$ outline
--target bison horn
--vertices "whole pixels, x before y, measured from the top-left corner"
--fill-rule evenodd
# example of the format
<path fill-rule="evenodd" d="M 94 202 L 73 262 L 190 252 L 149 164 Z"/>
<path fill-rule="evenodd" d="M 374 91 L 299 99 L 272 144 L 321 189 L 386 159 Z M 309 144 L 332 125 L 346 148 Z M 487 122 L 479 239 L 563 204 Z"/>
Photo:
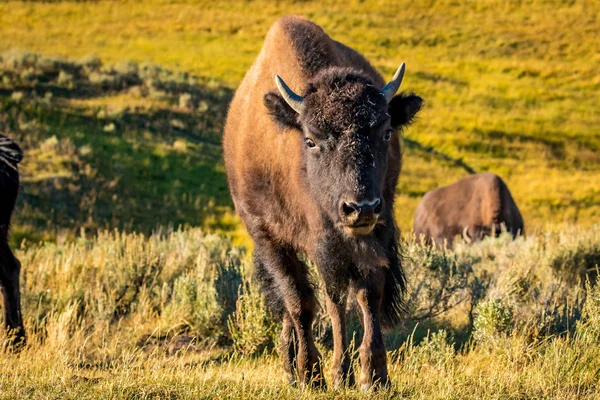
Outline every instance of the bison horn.
<path fill-rule="evenodd" d="M 393 77 L 391 81 L 385 85 L 381 91 L 381 93 L 385 98 L 388 103 L 392 100 L 395 95 L 400 87 L 405 71 L 405 63 L 402 63 L 397 70 Z"/>
<path fill-rule="evenodd" d="M 303 97 L 293 92 L 279 75 L 275 75 L 275 81 L 277 86 L 280 93 L 288 105 L 299 114 L 300 114 L 303 108 Z"/>
<path fill-rule="evenodd" d="M 465 226 L 465 227 L 463 230 L 463 235 L 462 233 L 463 238 L 467 244 L 471 244 L 472 240 L 468 232 L 469 226 Z"/>

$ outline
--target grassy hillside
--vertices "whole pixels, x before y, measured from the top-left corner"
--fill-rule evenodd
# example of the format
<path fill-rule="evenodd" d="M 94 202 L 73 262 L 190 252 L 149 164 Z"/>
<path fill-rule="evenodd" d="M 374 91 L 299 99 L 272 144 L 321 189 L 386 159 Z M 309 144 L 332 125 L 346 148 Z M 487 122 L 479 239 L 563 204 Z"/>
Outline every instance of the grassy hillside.
<path fill-rule="evenodd" d="M 15 139 L 23 146 L 22 186 L 10 239 L 22 264 L 23 310 L 29 345 L 15 353 L 7 349 L 8 338 L 0 335 L 0 398 L 130 398 L 135 399 L 174 398 L 373 398 L 354 389 L 314 391 L 287 386 L 276 352 L 279 326 L 267 312 L 250 276 L 249 241 L 233 212 L 224 172 L 220 139 L 227 107 L 235 88 L 258 53 L 267 29 L 279 15 L 298 13 L 313 19 L 335 38 L 363 52 L 388 78 L 402 60 L 408 64 L 404 88 L 421 94 L 427 106 L 404 137 L 405 165 L 398 189 L 397 218 L 405 234 L 401 248 L 408 280 L 407 312 L 401 326 L 386 334 L 392 386 L 376 398 L 464 399 L 469 398 L 598 398 L 600 391 L 600 287 L 596 283 L 600 259 L 600 77 L 597 70 L 600 59 L 600 5 L 593 2 L 547 0 L 431 1 L 183 1 L 147 1 L 41 2 L 0 2 L 0 133 Z M 482 170 L 496 172 L 506 180 L 525 217 L 528 236 L 512 241 L 508 235 L 446 252 L 423 247 L 409 234 L 414 210 L 424 192 Z M 321 309 L 314 328 L 330 376 L 332 334 L 329 320 Z M 362 331 L 353 313 L 348 310 L 354 363 Z"/>
<path fill-rule="evenodd" d="M 0 130 L 20 143 L 26 154 L 22 167 L 22 189 L 13 231 L 13 241 L 20 243 L 22 237 L 31 241 L 54 239 L 58 233 L 71 238 L 81 229 L 93 230 L 111 228 L 148 232 L 161 226 L 213 226 L 218 220 L 219 226 L 229 228 L 227 215 L 232 208 L 221 158 L 220 139 L 222 124 L 232 91 L 212 80 L 195 78 L 186 73 L 177 73 L 149 63 L 121 62 L 114 67 L 103 67 L 100 58 L 90 57 L 73 62 L 25 52 L 9 52 L 0 55 Z"/>
<path fill-rule="evenodd" d="M 81 169 L 90 168 L 96 174 L 88 182 L 99 194 L 83 201 L 84 210 L 90 202 L 104 202 L 87 225 L 114 226 L 143 230 L 158 224 L 204 224 L 201 211 L 209 203 L 230 208 L 218 145 L 227 100 L 260 49 L 267 28 L 281 14 L 298 13 L 313 19 L 335 38 L 360 50 L 388 77 L 402 60 L 409 65 L 404 87 L 422 94 L 427 105 L 419 121 L 406 132 L 406 162 L 398 193 L 398 221 L 405 232 L 411 228 L 413 212 L 423 192 L 465 176 L 471 171 L 495 171 L 506 179 L 530 229 L 565 223 L 591 224 L 600 218 L 600 134 L 596 128 L 600 123 L 600 83 L 595 66 L 600 62 L 598 6 L 591 2 L 523 1 L 452 2 L 448 1 L 412 2 L 347 1 L 287 3 L 260 1 L 209 2 L 85 2 L 33 3 L 7 2 L 0 4 L 0 52 L 16 48 L 52 55 L 61 54 L 76 60 L 95 52 L 105 64 L 128 66 L 123 60 L 157 63 L 169 69 L 198 76 L 214 84 L 200 96 L 208 108 L 201 115 L 189 113 L 187 123 L 173 129 L 173 119 L 182 119 L 176 98 L 170 104 L 114 90 L 74 94 L 67 90 L 53 91 L 54 99 L 66 98 L 60 110 L 22 110 L 24 121 L 45 121 L 37 140 L 28 140 L 22 212 L 17 215 L 17 230 L 33 237 L 43 218 L 52 221 L 46 226 L 70 226 L 75 234 L 88 218 L 56 198 L 42 185 L 74 175 L 66 168 L 45 169 L 42 143 L 56 135 L 60 145 L 67 138 L 95 156 L 81 157 Z M 126 114 L 125 121 L 106 131 L 107 123 L 89 119 L 99 107 L 108 109 L 101 119 L 111 120 L 113 114 Z M 38 196 L 43 204 L 53 203 L 54 211 L 40 209 L 34 222 L 29 212 L 31 196 Z M 7 133 L 20 139 L 30 135 L 12 124 Z M 2 86 L 3 104 L 16 88 L 3 81 Z M 112 195 L 124 197 L 129 206 L 111 207 Z M 156 121 L 154 129 L 134 123 L 141 116 Z M 198 149 L 198 138 L 211 137 L 211 150 Z M 109 166 L 107 155 L 125 160 Z M 228 217 L 222 224 L 230 228 L 235 221 Z M 105 189 L 118 177 L 114 191 Z M 38 88 L 38 96 L 44 96 L 48 88 Z"/>

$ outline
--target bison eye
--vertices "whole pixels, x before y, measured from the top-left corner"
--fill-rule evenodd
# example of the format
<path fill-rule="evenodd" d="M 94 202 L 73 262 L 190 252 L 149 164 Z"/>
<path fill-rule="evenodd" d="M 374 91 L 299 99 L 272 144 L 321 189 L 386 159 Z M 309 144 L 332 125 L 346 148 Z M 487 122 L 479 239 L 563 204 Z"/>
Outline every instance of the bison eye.
<path fill-rule="evenodd" d="M 383 138 L 385 141 L 389 141 L 391 138 L 392 133 L 392 129 L 387 129 L 385 133 Z"/>
<path fill-rule="evenodd" d="M 306 146 L 311 149 L 316 147 L 316 146 L 315 142 L 311 139 L 310 138 L 306 138 L 305 141 Z"/>

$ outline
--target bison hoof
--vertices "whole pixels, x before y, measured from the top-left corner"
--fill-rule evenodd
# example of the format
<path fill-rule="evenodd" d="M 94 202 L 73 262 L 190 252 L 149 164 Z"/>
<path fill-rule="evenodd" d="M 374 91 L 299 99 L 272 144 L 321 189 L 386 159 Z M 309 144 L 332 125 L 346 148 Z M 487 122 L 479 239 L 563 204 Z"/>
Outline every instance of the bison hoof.
<path fill-rule="evenodd" d="M 26 343 L 26 338 L 24 333 L 24 329 L 20 328 L 21 329 L 15 329 L 8 332 L 8 337 L 6 341 L 6 347 L 9 351 L 14 352 L 19 352 L 25 347 Z"/>
<path fill-rule="evenodd" d="M 373 391 L 377 391 L 383 389 L 385 389 L 389 387 L 389 381 L 387 377 L 383 378 L 374 379 L 373 381 L 371 381 L 361 379 L 361 382 L 360 387 L 362 392 Z"/>
<path fill-rule="evenodd" d="M 370 383 L 365 383 L 361 384 L 361 391 L 364 392 L 368 392 L 372 388 L 372 384 Z"/>
<path fill-rule="evenodd" d="M 334 380 L 333 384 L 334 388 L 339 389 L 350 387 L 351 387 L 355 385 L 355 381 L 354 374 L 349 372 L 346 376 L 346 374 L 339 374 L 334 377 Z"/>
<path fill-rule="evenodd" d="M 373 382 L 375 383 L 365 383 L 361 384 L 361 391 L 363 392 L 376 391 L 387 388 L 389 386 L 387 385 L 383 385 L 378 382 Z"/>
<path fill-rule="evenodd" d="M 297 381 L 295 375 L 291 374 L 286 374 L 286 378 L 288 382 L 288 384 L 294 387 L 297 386 Z"/>

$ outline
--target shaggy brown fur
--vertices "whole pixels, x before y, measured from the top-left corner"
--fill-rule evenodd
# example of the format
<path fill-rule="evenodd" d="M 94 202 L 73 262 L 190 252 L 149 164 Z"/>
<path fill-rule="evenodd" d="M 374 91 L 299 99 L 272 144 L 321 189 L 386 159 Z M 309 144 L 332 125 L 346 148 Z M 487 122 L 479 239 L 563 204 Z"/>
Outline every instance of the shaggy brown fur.
<path fill-rule="evenodd" d="M 484 173 L 470 176 L 453 184 L 430 191 L 424 196 L 415 213 L 414 222 L 414 231 L 417 236 L 422 236 L 428 241 L 433 241 L 438 247 L 451 246 L 456 235 L 466 235 L 465 240 L 471 242 L 482 240 L 485 236 L 496 235 L 500 233 L 503 225 L 507 231 L 516 236 L 524 233 L 524 224 L 521 214 L 506 185 L 502 179 L 493 173 Z"/>
<path fill-rule="evenodd" d="M 421 106 L 422 99 L 412 94 L 399 94 L 388 105 L 380 91 L 386 82 L 359 53 L 329 38 L 317 25 L 299 17 L 283 17 L 274 24 L 267 35 L 261 52 L 239 87 L 230 106 L 223 140 L 226 169 L 234 204 L 256 246 L 254 254 L 255 274 L 270 306 L 282 318 L 281 353 L 289 380 L 299 379 L 302 384 L 324 384 L 319 352 L 314 345 L 312 326 L 317 304 L 307 266 L 297 256 L 302 253 L 316 264 L 327 291 L 327 309 L 333 321 L 334 339 L 334 384 L 351 383 L 353 379 L 347 347 L 348 343 L 345 328 L 345 312 L 348 293 L 355 292 L 365 332 L 360 350 L 362 367 L 361 383 L 366 389 L 376 382 L 387 384 L 388 377 L 381 325 L 392 326 L 400 319 L 404 278 L 397 250 L 397 231 L 393 216 L 394 193 L 401 167 L 401 156 L 398 130 L 408 125 Z M 288 105 L 277 89 L 274 80 L 276 73 L 291 87 L 304 97 L 302 112 L 298 113 Z"/>
<path fill-rule="evenodd" d="M 20 263 L 13 254 L 8 244 L 8 235 L 11 216 L 14 208 L 19 186 L 18 164 L 22 158 L 22 152 L 16 143 L 0 134 L 0 290 L 3 295 L 4 324 L 13 334 L 15 344 L 24 342 L 25 334 L 21 313 L 19 285 Z"/>

